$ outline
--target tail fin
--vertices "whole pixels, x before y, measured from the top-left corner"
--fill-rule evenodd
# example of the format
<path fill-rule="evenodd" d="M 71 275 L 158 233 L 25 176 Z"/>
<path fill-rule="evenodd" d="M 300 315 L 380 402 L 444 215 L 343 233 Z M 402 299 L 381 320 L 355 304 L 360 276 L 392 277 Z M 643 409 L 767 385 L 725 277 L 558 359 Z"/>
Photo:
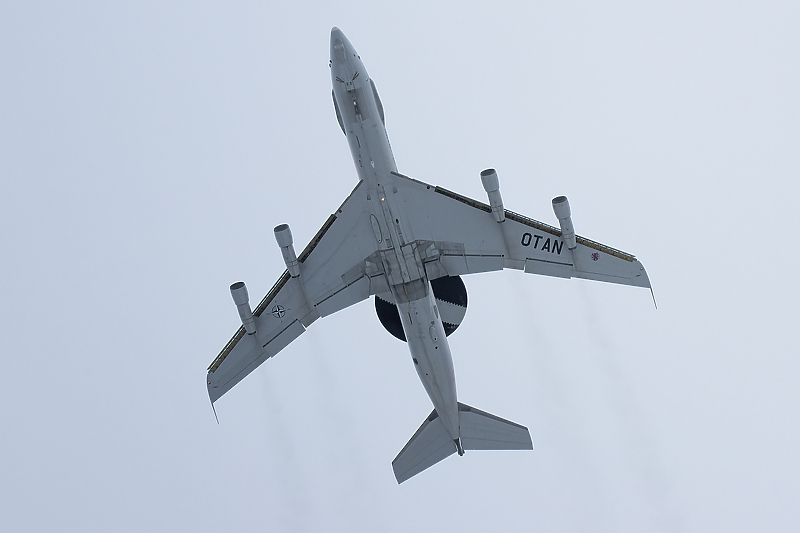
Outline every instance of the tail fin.
<path fill-rule="evenodd" d="M 528 428 L 463 404 L 459 403 L 460 442 L 464 450 L 532 450 L 533 446 Z M 458 443 L 453 441 L 434 409 L 392 463 L 397 482 L 401 483 L 458 451 Z"/>

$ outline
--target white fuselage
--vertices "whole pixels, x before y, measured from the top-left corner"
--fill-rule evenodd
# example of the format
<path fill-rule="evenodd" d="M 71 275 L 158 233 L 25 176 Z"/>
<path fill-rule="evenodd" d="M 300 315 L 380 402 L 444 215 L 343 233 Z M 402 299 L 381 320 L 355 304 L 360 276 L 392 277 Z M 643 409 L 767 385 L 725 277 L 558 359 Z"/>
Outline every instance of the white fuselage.
<path fill-rule="evenodd" d="M 414 251 L 415 241 L 410 224 L 398 206 L 391 173 L 397 170 L 381 114 L 382 110 L 365 67 L 352 45 L 337 27 L 331 30 L 330 62 L 334 96 L 359 178 L 367 186 L 360 189 L 361 194 L 366 193 L 370 210 L 380 229 L 380 241 L 376 238 L 392 293 L 397 306 L 414 365 L 425 389 L 450 436 L 456 441 L 460 438 L 457 400 L 453 362 L 444 330 L 424 268 Z"/>

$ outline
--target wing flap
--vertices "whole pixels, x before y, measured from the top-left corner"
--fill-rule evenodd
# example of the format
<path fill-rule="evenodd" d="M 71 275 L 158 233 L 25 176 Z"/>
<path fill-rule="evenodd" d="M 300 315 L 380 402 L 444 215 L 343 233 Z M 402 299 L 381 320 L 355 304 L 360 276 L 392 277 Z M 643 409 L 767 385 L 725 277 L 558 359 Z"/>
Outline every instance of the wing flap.
<path fill-rule="evenodd" d="M 504 258 L 502 254 L 468 254 L 466 252 L 460 255 L 449 253 L 444 253 L 439 260 L 447 275 L 452 276 L 501 270 L 504 268 Z"/>
<path fill-rule="evenodd" d="M 568 263 L 563 263 L 538 259 L 526 259 L 524 262 L 524 273 L 531 273 L 555 277 L 568 278 L 572 277 L 573 265 Z"/>
<path fill-rule="evenodd" d="M 367 276 L 363 276 L 348 284 L 343 286 L 318 302 L 315 307 L 321 316 L 326 316 L 366 299 L 370 294 L 370 281 Z"/>

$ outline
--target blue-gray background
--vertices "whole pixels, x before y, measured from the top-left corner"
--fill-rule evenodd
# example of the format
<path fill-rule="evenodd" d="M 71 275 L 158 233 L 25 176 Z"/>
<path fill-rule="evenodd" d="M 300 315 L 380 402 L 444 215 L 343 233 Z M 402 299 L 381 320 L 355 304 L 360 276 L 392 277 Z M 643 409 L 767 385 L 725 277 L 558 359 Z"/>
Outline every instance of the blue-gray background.
<path fill-rule="evenodd" d="M 398 531 L 791 531 L 800 523 L 800 462 L 797 251 L 800 94 L 800 9 L 796 2 L 393 2 L 43 2 L 6 0 L 0 7 L 0 329 L 3 377 L 0 513 L 5 531 L 175 530 Z M 329 31 L 336 24 L 348 35 L 378 86 L 398 167 L 405 174 L 484 200 L 479 171 L 497 167 L 506 207 L 552 224 L 551 197 L 569 195 L 577 233 L 638 255 L 654 283 L 658 311 L 646 290 L 507 272 L 466 277 L 470 307 L 461 329 L 451 337 L 460 400 L 530 427 L 535 452 L 473 452 L 447 460 L 398 487 L 389 464 L 431 409 L 405 346 L 381 329 L 370 300 L 320 322 L 217 403 L 217 426 L 205 390 L 206 367 L 240 324 L 227 285 L 242 278 L 257 302 L 285 269 L 271 229 L 288 222 L 301 249 L 355 185 L 355 170 L 333 112 L 328 65 Z"/>

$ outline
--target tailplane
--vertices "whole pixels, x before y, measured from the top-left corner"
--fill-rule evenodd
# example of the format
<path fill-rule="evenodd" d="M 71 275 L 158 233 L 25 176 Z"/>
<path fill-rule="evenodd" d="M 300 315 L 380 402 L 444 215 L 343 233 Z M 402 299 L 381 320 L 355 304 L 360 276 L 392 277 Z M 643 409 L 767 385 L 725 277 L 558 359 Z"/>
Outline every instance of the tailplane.
<path fill-rule="evenodd" d="M 479 410 L 459 402 L 459 420 L 462 446 L 466 450 L 533 450 L 533 444 L 528 428 L 510 421 Z"/>
<path fill-rule="evenodd" d="M 463 450 L 533 450 L 533 445 L 528 428 L 458 402 L 460 433 L 460 441 L 454 441 L 446 430 L 435 409 L 431 413 L 394 460 L 392 464 L 397 481 L 401 483 L 455 453 L 463 454 Z"/>

